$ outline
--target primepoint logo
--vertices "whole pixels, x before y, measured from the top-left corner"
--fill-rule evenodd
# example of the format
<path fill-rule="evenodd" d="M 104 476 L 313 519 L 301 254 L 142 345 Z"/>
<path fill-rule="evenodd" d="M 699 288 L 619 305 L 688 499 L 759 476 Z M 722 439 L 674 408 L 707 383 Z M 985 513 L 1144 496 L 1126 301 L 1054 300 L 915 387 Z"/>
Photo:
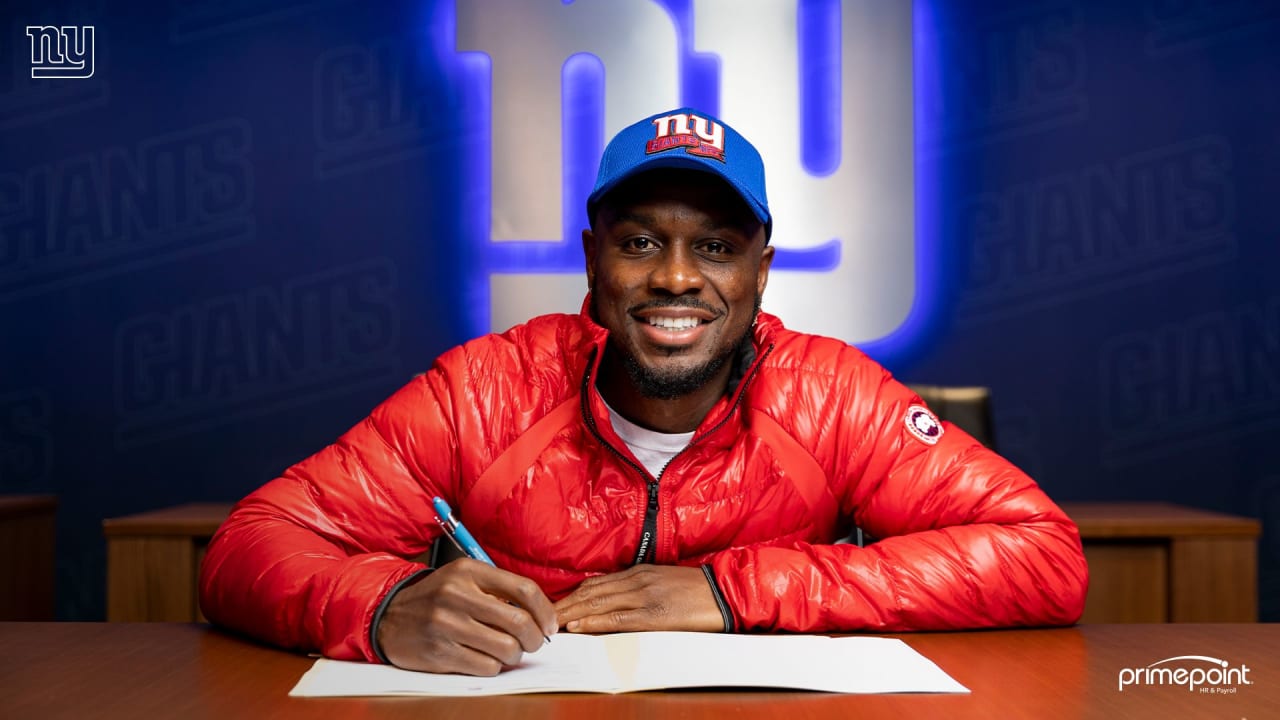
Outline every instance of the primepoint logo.
<path fill-rule="evenodd" d="M 900 0 L 777 0 L 747 3 L 729 0 L 456 0 L 455 48 L 459 62 L 488 97 L 489 107 L 474 116 L 481 134 L 488 134 L 466 186 L 472 194 L 463 213 L 489 290 L 485 330 L 502 330 L 544 312 L 577 312 L 586 289 L 580 235 L 587 222 L 584 206 L 605 141 L 632 121 L 686 104 L 716 115 L 753 141 L 765 160 L 776 251 L 763 306 L 795 328 L 861 343 L 886 337 L 904 325 L 917 294 L 915 249 L 913 3 Z"/>
<path fill-rule="evenodd" d="M 1185 686 L 1189 692 L 1198 692 L 1208 694 L 1234 694 L 1240 685 L 1252 685 L 1253 681 L 1247 679 L 1251 668 L 1243 664 L 1233 668 L 1227 660 L 1197 655 L 1187 655 L 1167 658 L 1152 663 L 1145 667 L 1121 669 L 1118 676 L 1118 690 L 1123 692 L 1127 686 L 1169 685 L 1176 686 Z M 1183 666 L 1172 666 L 1175 662 Z M 1186 667 L 1187 663 L 1195 666 Z"/>

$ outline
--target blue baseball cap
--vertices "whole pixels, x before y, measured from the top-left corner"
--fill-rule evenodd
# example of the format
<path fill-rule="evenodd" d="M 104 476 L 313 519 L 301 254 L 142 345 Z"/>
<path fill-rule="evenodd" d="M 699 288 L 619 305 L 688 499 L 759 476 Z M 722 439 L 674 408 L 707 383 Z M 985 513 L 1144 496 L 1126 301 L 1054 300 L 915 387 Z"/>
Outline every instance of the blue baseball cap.
<path fill-rule="evenodd" d="M 767 202 L 763 160 L 753 145 L 731 127 L 711 115 L 686 107 L 653 115 L 622 130 L 610 141 L 603 153 L 595 186 L 587 200 L 588 217 L 593 218 L 600 200 L 610 191 L 628 178 L 645 171 L 661 168 L 682 168 L 709 173 L 720 178 L 737 192 L 765 228 L 767 242 L 772 230 L 772 219 Z"/>

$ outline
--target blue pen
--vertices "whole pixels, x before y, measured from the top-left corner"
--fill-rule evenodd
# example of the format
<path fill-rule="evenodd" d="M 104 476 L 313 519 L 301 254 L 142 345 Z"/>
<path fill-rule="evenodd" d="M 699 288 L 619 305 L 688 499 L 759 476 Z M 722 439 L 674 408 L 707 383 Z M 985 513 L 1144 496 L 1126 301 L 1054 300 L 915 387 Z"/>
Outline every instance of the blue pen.
<path fill-rule="evenodd" d="M 434 497 L 432 502 L 439 521 L 447 536 L 469 557 L 483 562 L 491 566 L 496 565 L 471 534 L 453 514 L 451 508 L 445 500 L 439 497 Z"/>

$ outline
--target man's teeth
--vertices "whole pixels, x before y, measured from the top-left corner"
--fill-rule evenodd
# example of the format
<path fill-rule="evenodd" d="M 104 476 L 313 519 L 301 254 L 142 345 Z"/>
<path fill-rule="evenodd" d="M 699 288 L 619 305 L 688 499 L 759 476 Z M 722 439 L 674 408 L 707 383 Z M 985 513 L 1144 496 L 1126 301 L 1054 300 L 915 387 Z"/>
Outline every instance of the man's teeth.
<path fill-rule="evenodd" d="M 698 319 L 693 317 L 682 317 L 678 318 L 662 317 L 649 317 L 649 323 L 654 326 L 670 330 L 681 330 L 693 328 L 699 324 Z"/>

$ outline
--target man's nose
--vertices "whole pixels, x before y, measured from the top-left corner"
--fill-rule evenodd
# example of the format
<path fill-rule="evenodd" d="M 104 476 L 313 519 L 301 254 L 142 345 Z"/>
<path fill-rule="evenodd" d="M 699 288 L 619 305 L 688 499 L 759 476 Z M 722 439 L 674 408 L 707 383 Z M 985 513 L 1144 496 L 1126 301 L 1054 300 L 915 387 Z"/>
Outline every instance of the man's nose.
<path fill-rule="evenodd" d="M 698 291 L 703 287 L 705 279 L 701 273 L 694 252 L 683 243 L 672 243 L 661 255 L 657 265 L 650 274 L 650 288 L 656 290 L 662 290 L 674 295 L 679 295 Z"/>

